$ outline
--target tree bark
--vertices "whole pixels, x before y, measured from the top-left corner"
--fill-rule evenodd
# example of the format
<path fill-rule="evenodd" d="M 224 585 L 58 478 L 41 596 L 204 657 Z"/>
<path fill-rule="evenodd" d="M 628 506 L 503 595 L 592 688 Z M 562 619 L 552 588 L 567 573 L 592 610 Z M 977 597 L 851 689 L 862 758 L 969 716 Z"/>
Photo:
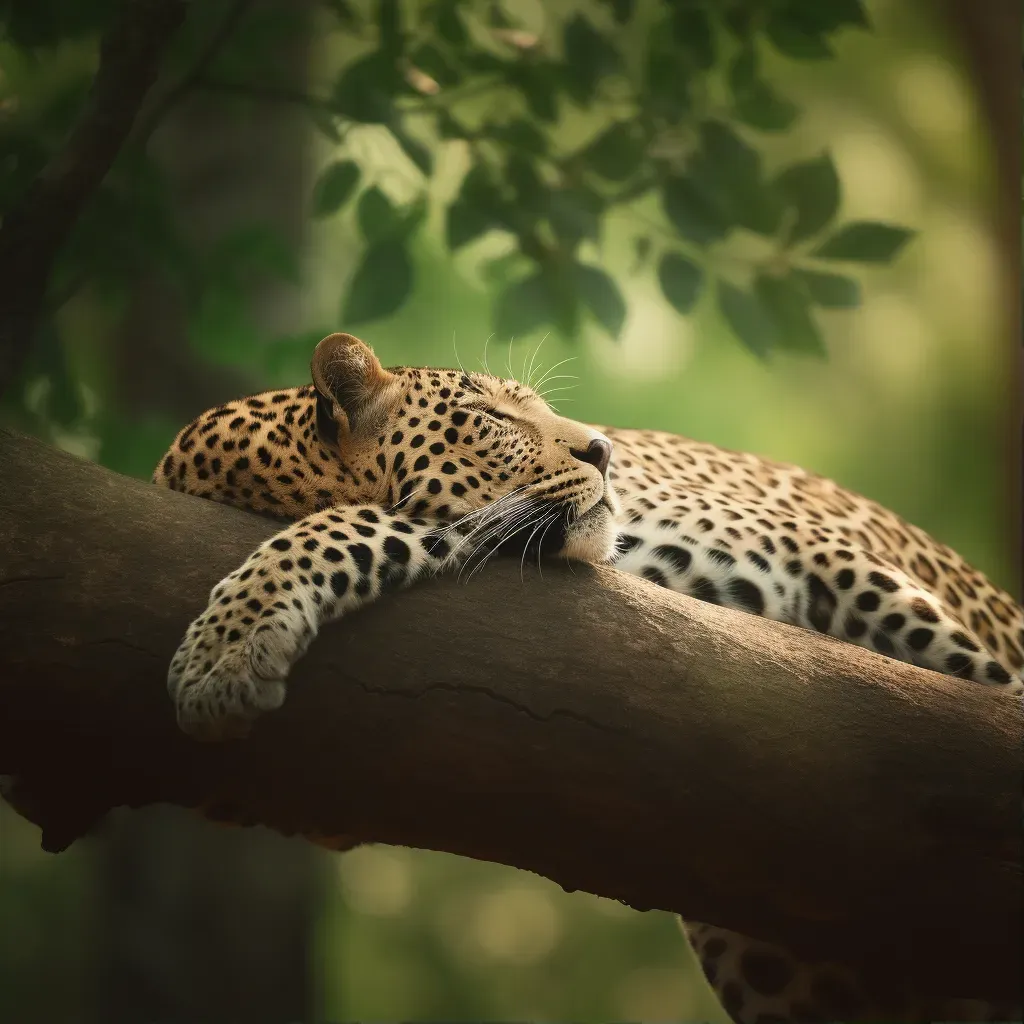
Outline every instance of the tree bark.
<path fill-rule="evenodd" d="M 0 533 L 8 540 L 0 584 L 0 771 L 21 777 L 21 809 L 42 827 L 45 848 L 61 850 L 115 806 L 167 802 L 282 831 L 338 838 L 338 845 L 377 841 L 453 852 L 534 870 L 570 889 L 582 889 L 786 944 L 800 954 L 859 964 L 881 982 L 909 980 L 927 996 L 1020 999 L 1021 705 L 994 690 L 925 672 L 812 633 L 694 601 L 607 568 L 546 566 L 541 574 L 513 563 L 494 564 L 467 585 L 443 579 L 421 584 L 326 630 L 294 671 L 288 700 L 243 742 L 215 745 L 193 743 L 178 731 L 163 684 L 170 655 L 215 583 L 277 527 L 255 516 L 125 479 L 25 438 L 0 432 Z"/>
<path fill-rule="evenodd" d="M 128 0 L 101 41 L 99 67 L 83 114 L 64 145 L 47 165 L 17 204 L 4 216 L 0 230 L 0 395 L 15 376 L 30 349 L 54 260 L 78 216 L 107 173 L 124 144 L 151 84 L 156 79 L 162 54 L 185 16 L 186 6 L 183 0 Z"/>

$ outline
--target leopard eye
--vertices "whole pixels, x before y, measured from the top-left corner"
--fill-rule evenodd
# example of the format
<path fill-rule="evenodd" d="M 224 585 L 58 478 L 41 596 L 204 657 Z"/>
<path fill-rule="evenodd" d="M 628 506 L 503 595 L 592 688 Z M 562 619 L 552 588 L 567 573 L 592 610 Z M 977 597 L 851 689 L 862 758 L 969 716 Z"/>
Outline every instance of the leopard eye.
<path fill-rule="evenodd" d="M 509 420 L 512 418 L 507 415 L 503 413 L 493 409 L 486 410 L 486 414 L 497 420 Z"/>

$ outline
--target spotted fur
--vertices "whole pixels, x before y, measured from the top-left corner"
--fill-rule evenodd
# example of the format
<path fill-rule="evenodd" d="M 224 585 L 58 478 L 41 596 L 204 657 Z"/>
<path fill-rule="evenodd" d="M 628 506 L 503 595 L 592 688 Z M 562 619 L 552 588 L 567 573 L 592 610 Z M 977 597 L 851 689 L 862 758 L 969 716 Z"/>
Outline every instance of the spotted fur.
<path fill-rule="evenodd" d="M 213 589 L 207 609 L 193 623 L 172 661 L 168 682 L 182 728 L 195 736 L 214 740 L 243 734 L 257 715 L 281 706 L 289 670 L 323 625 L 427 574 L 460 566 L 500 549 L 531 550 L 614 566 L 692 597 L 809 628 L 892 657 L 1018 695 L 1024 690 L 1024 609 L 944 545 L 875 503 L 797 467 L 655 431 L 593 427 L 559 416 L 530 388 L 516 381 L 446 369 L 383 368 L 367 346 L 348 335 L 332 335 L 319 344 L 312 360 L 313 384 L 244 398 L 204 413 L 179 434 L 153 476 L 158 484 L 291 521 Z M 706 925 L 693 925 L 690 936 L 725 1007 L 739 1021 L 835 1019 L 866 999 L 849 974 L 798 964 L 786 953 Z"/>

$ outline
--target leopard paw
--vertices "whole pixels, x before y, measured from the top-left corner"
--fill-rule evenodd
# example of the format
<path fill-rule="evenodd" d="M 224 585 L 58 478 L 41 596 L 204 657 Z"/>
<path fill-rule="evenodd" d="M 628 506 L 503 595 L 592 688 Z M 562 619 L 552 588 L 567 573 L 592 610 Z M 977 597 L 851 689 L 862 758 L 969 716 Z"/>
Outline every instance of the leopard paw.
<path fill-rule="evenodd" d="M 193 738 L 210 742 L 245 737 L 258 716 L 281 706 L 286 696 L 286 679 L 292 665 L 303 655 L 315 633 L 315 619 L 300 601 L 264 603 L 249 596 L 249 589 L 238 574 L 231 574 L 213 590 L 207 610 L 193 622 L 173 658 L 168 672 L 168 691 L 176 707 L 179 726 Z"/>

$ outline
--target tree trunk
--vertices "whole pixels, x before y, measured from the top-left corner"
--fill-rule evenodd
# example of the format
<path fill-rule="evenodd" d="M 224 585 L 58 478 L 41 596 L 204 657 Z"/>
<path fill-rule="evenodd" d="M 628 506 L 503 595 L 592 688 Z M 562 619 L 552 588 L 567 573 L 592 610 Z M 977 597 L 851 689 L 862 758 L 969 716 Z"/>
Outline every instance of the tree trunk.
<path fill-rule="evenodd" d="M 380 841 L 458 853 L 534 870 L 562 884 L 698 920 L 860 966 L 880 984 L 908 980 L 925 996 L 1020 999 L 1020 703 L 993 689 L 926 672 L 814 633 L 697 602 L 604 567 L 546 568 L 542 578 L 516 564 L 494 565 L 466 586 L 450 579 L 419 585 L 326 630 L 294 671 L 289 699 L 244 742 L 205 746 L 179 733 L 164 686 L 169 657 L 215 583 L 276 527 L 246 513 L 124 479 L 35 442 L 0 433 L 0 459 L 8 478 L 0 494 L 0 532 L 9 540 L 0 594 L 0 771 L 22 777 L 14 802 L 42 827 L 46 848 L 62 849 L 113 806 L 161 802 L 204 807 L 207 815 L 337 840 L 337 845 Z"/>

